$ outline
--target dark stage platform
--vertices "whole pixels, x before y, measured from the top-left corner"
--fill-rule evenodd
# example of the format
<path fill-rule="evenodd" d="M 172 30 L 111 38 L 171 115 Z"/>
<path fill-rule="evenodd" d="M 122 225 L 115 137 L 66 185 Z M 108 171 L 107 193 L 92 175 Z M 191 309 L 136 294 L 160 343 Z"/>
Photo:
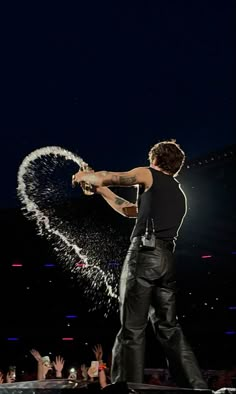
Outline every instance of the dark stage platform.
<path fill-rule="evenodd" d="M 99 387 L 98 383 L 91 383 L 76 381 L 61 379 L 48 379 L 50 380 L 36 381 L 18 382 L 10 384 L 0 384 L 0 394 L 40 394 L 41 392 L 45 394 L 55 394 L 59 393 L 63 394 L 67 394 L 73 390 L 73 393 L 79 391 L 80 394 L 85 393 L 97 393 L 102 392 L 105 394 L 122 394 L 126 393 L 141 394 L 149 393 L 156 394 L 207 394 L 236 394 L 236 388 L 223 388 L 215 392 L 208 390 L 179 388 L 173 387 L 128 383 L 122 383 L 108 386 L 102 390 Z"/>

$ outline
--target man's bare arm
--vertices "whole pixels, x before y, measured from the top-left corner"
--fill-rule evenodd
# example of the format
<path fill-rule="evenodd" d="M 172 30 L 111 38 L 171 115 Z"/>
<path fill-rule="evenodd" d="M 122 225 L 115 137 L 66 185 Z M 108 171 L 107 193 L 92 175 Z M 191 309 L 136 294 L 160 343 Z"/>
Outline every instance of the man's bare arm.
<path fill-rule="evenodd" d="M 137 208 L 136 204 L 134 204 L 118 196 L 114 193 L 107 187 L 99 187 L 97 190 L 98 194 L 100 194 L 113 209 L 122 215 L 126 217 L 132 218 L 136 218 L 137 216 Z"/>
<path fill-rule="evenodd" d="M 82 181 L 98 187 L 103 186 L 133 186 L 138 184 L 143 185 L 145 189 L 149 188 L 152 184 L 152 175 L 149 169 L 145 167 L 139 167 L 126 172 L 113 172 L 103 171 L 91 173 L 79 172 L 73 176 L 73 181 L 78 183 Z"/>

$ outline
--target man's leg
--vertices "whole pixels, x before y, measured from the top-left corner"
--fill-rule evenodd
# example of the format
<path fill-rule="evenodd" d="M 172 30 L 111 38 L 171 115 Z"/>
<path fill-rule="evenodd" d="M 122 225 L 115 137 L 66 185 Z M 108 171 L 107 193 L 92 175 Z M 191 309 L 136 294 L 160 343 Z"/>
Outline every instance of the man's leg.
<path fill-rule="evenodd" d="M 112 353 L 112 366 L 111 377 L 113 383 L 120 381 L 126 381 L 139 383 L 143 383 L 144 367 L 145 335 L 145 331 L 148 319 L 148 313 L 151 300 L 152 285 L 146 280 L 138 276 L 136 268 L 138 251 L 129 251 L 126 258 L 122 272 L 120 284 L 120 302 L 121 324 L 121 328 L 116 338 Z"/>
<path fill-rule="evenodd" d="M 160 287 L 157 286 L 153 288 L 153 306 L 156 313 L 150 313 L 150 317 L 152 322 L 156 337 L 162 344 L 168 361 L 170 372 L 178 386 L 203 389 L 207 389 L 207 385 L 203 379 L 201 372 L 196 359 L 191 349 L 184 336 L 181 328 L 176 319 L 176 308 L 175 285 L 175 281 L 167 283 L 160 283 Z"/>

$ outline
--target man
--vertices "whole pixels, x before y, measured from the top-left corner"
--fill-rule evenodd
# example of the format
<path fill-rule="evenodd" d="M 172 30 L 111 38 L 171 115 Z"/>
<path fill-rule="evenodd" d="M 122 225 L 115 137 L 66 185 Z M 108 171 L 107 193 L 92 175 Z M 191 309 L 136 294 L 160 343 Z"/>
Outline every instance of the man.
<path fill-rule="evenodd" d="M 176 284 L 173 256 L 176 240 L 186 212 L 186 198 L 176 178 L 184 163 L 185 155 L 175 140 L 161 142 L 153 146 L 149 153 L 150 167 L 139 167 L 127 172 L 108 172 L 104 171 L 91 173 L 79 172 L 72 177 L 74 183 L 85 182 L 94 186 L 111 207 L 126 217 L 137 218 L 131 237 L 131 243 L 123 267 L 120 284 L 120 304 L 121 328 L 118 334 L 113 348 L 112 377 L 112 382 L 125 381 L 143 383 L 145 340 L 145 330 L 150 316 L 156 336 L 163 346 L 170 371 L 178 386 L 206 389 L 206 384 L 203 379 L 193 352 L 185 339 L 181 328 L 177 321 L 175 300 Z M 139 198 L 138 204 L 134 204 L 119 197 L 106 186 L 125 186 L 140 185 L 145 190 Z"/>

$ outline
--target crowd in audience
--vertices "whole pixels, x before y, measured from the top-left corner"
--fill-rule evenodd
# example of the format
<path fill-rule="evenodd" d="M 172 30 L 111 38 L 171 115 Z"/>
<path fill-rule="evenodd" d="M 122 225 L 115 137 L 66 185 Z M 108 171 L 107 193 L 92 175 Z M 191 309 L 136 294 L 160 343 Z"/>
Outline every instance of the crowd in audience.
<path fill-rule="evenodd" d="M 96 383 L 102 390 L 109 386 L 111 382 L 109 374 L 110 370 L 106 363 L 103 362 L 103 347 L 99 344 L 92 348 L 96 361 L 91 362 L 90 367 L 83 364 L 77 369 L 72 367 L 67 374 L 64 367 L 65 361 L 61 355 L 56 356 L 54 361 L 51 361 L 49 356 L 41 356 L 38 350 L 32 349 L 30 352 L 37 364 L 36 373 L 33 375 L 24 374 L 23 380 L 17 378 L 15 367 L 10 367 L 7 373 L 0 369 L 0 384 L 7 383 L 13 383 L 18 380 L 30 381 L 30 380 L 61 379 L 67 379 L 70 381 L 75 381 L 91 383 Z M 232 368 L 231 370 L 211 371 L 202 371 L 208 384 L 209 389 L 215 391 L 224 387 L 235 387 L 236 368 Z M 158 369 L 154 370 L 146 370 L 145 379 L 146 384 L 172 387 L 175 386 L 170 377 L 168 370 L 164 369 Z"/>
<path fill-rule="evenodd" d="M 65 360 L 60 355 L 56 356 L 55 360 L 51 361 L 49 356 L 41 356 L 38 350 L 32 349 L 30 352 L 32 356 L 33 356 L 37 363 L 37 370 L 35 375 L 31 375 L 25 374 L 23 380 L 31 380 L 38 379 L 36 380 L 53 379 L 63 379 L 83 381 L 89 382 L 93 382 L 97 381 L 99 384 L 101 389 L 103 389 L 108 385 L 110 381 L 109 376 L 109 371 L 106 365 L 102 359 L 103 355 L 103 351 L 102 346 L 99 344 L 93 348 L 93 350 L 96 360 L 92 362 L 88 368 L 84 363 L 77 371 L 74 367 L 70 369 L 69 374 L 65 375 L 64 366 Z M 0 384 L 7 383 L 14 383 L 17 379 L 15 367 L 10 367 L 6 373 L 2 370 L 0 370 Z"/>

